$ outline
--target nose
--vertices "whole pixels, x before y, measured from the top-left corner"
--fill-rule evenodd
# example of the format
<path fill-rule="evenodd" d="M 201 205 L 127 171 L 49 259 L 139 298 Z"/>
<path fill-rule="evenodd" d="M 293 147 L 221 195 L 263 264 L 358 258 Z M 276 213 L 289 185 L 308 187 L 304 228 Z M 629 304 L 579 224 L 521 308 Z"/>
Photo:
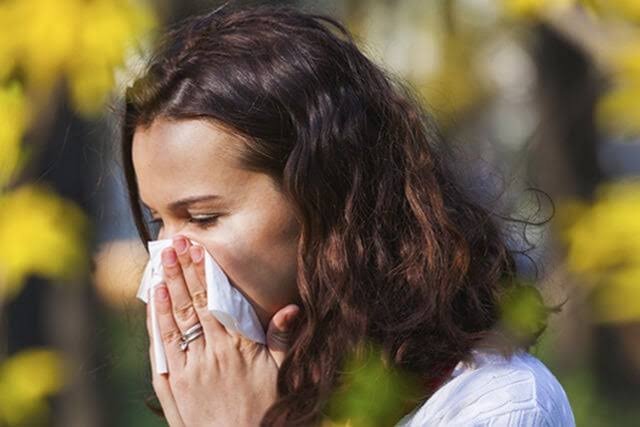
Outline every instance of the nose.
<path fill-rule="evenodd" d="M 189 233 L 185 233 L 176 227 L 166 226 L 168 227 L 162 227 L 159 231 L 157 236 L 157 240 L 169 239 L 173 239 L 175 237 L 179 235 L 186 238 L 186 239 L 191 240 L 192 238 Z"/>
<path fill-rule="evenodd" d="M 169 239 L 173 239 L 178 236 L 182 236 L 188 240 L 192 240 L 194 239 L 185 233 L 178 233 L 180 232 L 170 233 L 160 232 L 158 235 L 157 240 Z"/>
<path fill-rule="evenodd" d="M 170 231 L 172 230 L 167 230 L 167 227 L 162 226 L 158 231 L 157 236 L 157 240 L 161 240 L 169 238 L 173 233 Z"/>

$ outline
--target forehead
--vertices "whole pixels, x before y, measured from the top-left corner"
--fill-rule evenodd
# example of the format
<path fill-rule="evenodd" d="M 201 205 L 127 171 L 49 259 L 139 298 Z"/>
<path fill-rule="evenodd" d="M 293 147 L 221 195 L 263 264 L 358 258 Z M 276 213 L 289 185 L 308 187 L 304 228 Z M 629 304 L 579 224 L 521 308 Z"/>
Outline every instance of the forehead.
<path fill-rule="evenodd" d="M 150 126 L 137 128 L 134 134 L 132 146 L 132 159 L 140 192 L 141 198 L 150 205 L 156 207 L 180 198 L 196 195 L 213 193 L 222 195 L 226 192 L 231 192 L 233 188 L 245 184 L 251 177 L 252 173 L 239 168 L 238 153 L 243 142 L 240 138 L 227 132 L 210 122 L 199 120 L 186 120 L 174 121 L 166 119 L 155 119 Z"/>

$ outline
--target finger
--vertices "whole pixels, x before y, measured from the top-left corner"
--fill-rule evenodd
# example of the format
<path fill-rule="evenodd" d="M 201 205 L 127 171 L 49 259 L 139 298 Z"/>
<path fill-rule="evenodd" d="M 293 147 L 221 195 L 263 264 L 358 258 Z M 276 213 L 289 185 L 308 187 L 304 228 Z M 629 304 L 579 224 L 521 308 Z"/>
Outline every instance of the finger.
<path fill-rule="evenodd" d="M 181 236 L 174 237 L 174 244 L 187 288 L 197 315 L 201 322 L 204 317 L 211 316 L 208 310 L 207 303 L 206 281 L 204 274 L 204 251 L 202 247 L 192 245 L 190 241 Z"/>
<path fill-rule="evenodd" d="M 191 246 L 189 250 L 191 257 L 192 263 L 200 281 L 206 289 L 206 281 L 204 265 L 204 247 L 197 245 L 199 246 Z"/>
<path fill-rule="evenodd" d="M 194 295 L 206 289 L 204 285 L 205 281 L 203 276 L 202 280 L 192 259 L 191 252 L 191 248 L 194 247 L 188 239 L 178 235 L 173 238 L 173 247 L 175 248 L 181 268 L 183 273 L 187 288 L 193 300 Z M 202 252 L 202 247 L 199 247 L 199 251 Z"/>
<path fill-rule="evenodd" d="M 191 260 L 191 271 L 195 273 L 202 286 L 201 290 L 192 295 L 194 307 L 203 326 L 206 338 L 205 345 L 214 344 L 217 340 L 222 339 L 228 334 L 227 330 L 209 310 L 207 302 L 206 284 L 204 260 L 204 248 L 199 245 L 194 245 L 189 248 L 189 252 Z"/>
<path fill-rule="evenodd" d="M 291 304 L 278 311 L 271 319 L 268 326 L 266 340 L 267 346 L 277 366 L 280 367 L 290 347 L 290 343 L 292 338 L 291 333 L 294 324 L 299 314 L 300 309 L 297 305 Z"/>
<path fill-rule="evenodd" d="M 171 298 L 173 315 L 179 330 L 183 333 L 196 324 L 201 323 L 196 311 L 189 291 L 186 285 L 181 266 L 178 260 L 176 251 L 172 246 L 163 250 L 162 255 L 162 260 L 165 279 L 167 283 L 169 292 Z M 193 342 L 193 347 L 197 347 L 204 348 L 203 340 L 198 340 Z M 190 342 L 189 346 L 192 347 Z"/>
<path fill-rule="evenodd" d="M 151 304 L 147 304 L 146 311 L 146 325 L 149 338 L 149 357 L 151 365 L 152 386 L 161 406 L 165 416 L 169 425 L 174 426 L 184 426 L 174 399 L 167 376 L 162 374 L 158 374 L 155 364 L 155 357 L 153 347 L 153 335 L 152 331 L 150 310 Z"/>
<path fill-rule="evenodd" d="M 180 415 L 171 390 L 167 375 L 155 373 L 155 369 L 153 369 L 154 373 L 152 375 L 152 385 L 155 393 L 162 408 L 165 417 L 169 426 L 173 426 L 182 427 L 184 424 Z"/>
<path fill-rule="evenodd" d="M 165 284 L 161 284 L 155 288 L 154 298 L 160 334 L 165 351 L 169 372 L 173 372 L 184 367 L 186 359 L 185 352 L 180 350 L 181 332 L 176 323 L 172 312 L 170 295 Z M 190 345 L 195 343 L 191 341 Z"/>

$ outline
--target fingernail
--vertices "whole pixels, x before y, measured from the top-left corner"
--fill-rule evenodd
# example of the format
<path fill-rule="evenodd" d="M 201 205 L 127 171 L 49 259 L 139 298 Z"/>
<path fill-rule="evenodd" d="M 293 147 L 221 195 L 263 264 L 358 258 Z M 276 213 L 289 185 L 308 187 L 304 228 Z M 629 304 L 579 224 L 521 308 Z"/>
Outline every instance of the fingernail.
<path fill-rule="evenodd" d="M 177 261 L 177 257 L 175 251 L 172 249 L 167 249 L 169 250 L 164 250 L 162 253 L 162 260 L 165 265 L 170 266 L 174 265 Z"/>
<path fill-rule="evenodd" d="M 203 248 L 199 246 L 193 246 L 190 251 L 191 257 L 193 262 L 197 263 L 201 261 L 203 257 Z"/>
<path fill-rule="evenodd" d="M 160 301 L 164 301 L 167 299 L 168 295 L 167 288 L 164 286 L 159 286 L 156 290 L 156 299 L 157 297 Z"/>
<path fill-rule="evenodd" d="M 300 308 L 296 306 L 296 309 L 292 312 L 288 313 L 285 320 L 286 320 L 286 326 L 285 326 L 287 330 L 291 329 L 291 322 L 299 315 L 300 309 Z"/>
<path fill-rule="evenodd" d="M 176 249 L 178 253 L 182 254 L 185 250 L 187 246 L 186 238 L 185 240 L 182 236 L 178 236 L 173 239 L 173 244 Z"/>

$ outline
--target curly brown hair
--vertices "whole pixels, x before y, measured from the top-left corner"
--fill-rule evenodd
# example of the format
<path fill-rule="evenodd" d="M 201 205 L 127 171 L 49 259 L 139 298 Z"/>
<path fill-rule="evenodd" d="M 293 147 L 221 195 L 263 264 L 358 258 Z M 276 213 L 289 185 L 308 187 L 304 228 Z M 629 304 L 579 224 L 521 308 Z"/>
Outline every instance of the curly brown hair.
<path fill-rule="evenodd" d="M 284 7 L 226 7 L 180 22 L 163 37 L 150 60 L 146 73 L 127 90 L 122 139 L 123 165 L 128 184 L 131 206 L 140 238 L 146 243 L 152 236 L 143 217 L 131 156 L 132 138 L 137 126 L 148 126 L 155 118 L 210 120 L 243 138 L 242 162 L 246 169 L 269 174 L 291 201 L 302 224 L 297 254 L 301 320 L 296 326 L 291 347 L 278 373 L 278 399 L 265 414 L 261 425 L 309 425 L 319 421 L 328 398 L 340 382 L 340 368 L 347 353 L 365 340 L 376 343 L 389 363 L 420 377 L 427 397 L 436 389 L 443 372 L 469 356 L 471 349 L 490 334 L 500 318 L 499 298 L 515 280 L 515 261 L 492 213 L 466 195 L 451 169 L 448 149 L 435 125 L 408 87 L 371 62 L 358 48 L 349 33 L 337 20 Z"/>

